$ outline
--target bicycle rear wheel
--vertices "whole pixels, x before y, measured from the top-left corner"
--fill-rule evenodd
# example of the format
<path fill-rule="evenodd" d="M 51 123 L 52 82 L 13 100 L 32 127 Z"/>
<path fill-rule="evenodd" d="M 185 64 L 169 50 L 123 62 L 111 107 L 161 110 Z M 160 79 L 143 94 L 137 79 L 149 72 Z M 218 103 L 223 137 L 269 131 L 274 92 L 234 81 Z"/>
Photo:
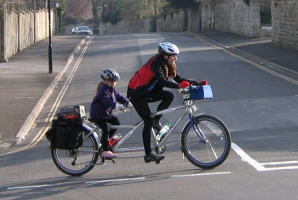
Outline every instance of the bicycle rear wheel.
<path fill-rule="evenodd" d="M 96 163 L 98 159 L 99 154 L 98 147 L 99 149 L 98 144 L 94 135 L 90 134 L 88 130 L 84 128 L 83 129 L 83 141 L 82 146 L 77 149 L 68 150 L 64 149 L 59 149 L 51 148 L 51 155 L 54 162 L 58 169 L 62 171 L 63 173 L 74 176 L 80 176 L 88 172 L 93 168 Z"/>
<path fill-rule="evenodd" d="M 188 160 L 193 164 L 199 167 L 207 169 L 216 167 L 217 166 L 224 162 L 228 155 L 231 147 L 231 139 L 230 134 L 227 128 L 223 122 L 216 118 L 212 116 L 208 115 L 199 115 L 194 118 L 194 124 L 205 139 L 206 143 L 200 138 L 190 122 L 186 126 L 183 131 L 181 139 L 182 149 Z"/>

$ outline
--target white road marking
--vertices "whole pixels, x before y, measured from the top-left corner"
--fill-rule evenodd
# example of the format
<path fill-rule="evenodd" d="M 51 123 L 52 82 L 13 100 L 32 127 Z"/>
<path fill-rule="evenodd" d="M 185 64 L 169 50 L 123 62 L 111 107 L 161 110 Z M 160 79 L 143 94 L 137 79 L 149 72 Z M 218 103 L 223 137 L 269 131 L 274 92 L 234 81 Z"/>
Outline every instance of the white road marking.
<path fill-rule="evenodd" d="M 255 160 L 242 150 L 239 146 L 234 143 L 232 143 L 232 147 L 235 152 L 242 158 L 242 160 L 246 162 L 252 166 L 258 171 L 263 171 L 261 172 L 268 171 L 283 170 L 287 170 L 298 169 L 298 166 L 292 166 L 274 167 L 264 167 L 267 165 L 280 165 L 293 164 L 297 164 L 298 162 L 298 161 L 286 161 L 276 162 L 260 163 Z"/>
<path fill-rule="evenodd" d="M 265 169 L 265 167 L 258 162 L 252 158 L 246 153 L 237 145 L 234 143 L 233 142 L 231 146 L 234 151 L 241 157 L 244 162 L 246 162 L 252 166 L 258 171 L 264 171 Z"/>
<path fill-rule="evenodd" d="M 200 173 L 192 174 L 180 175 L 176 175 L 170 176 L 173 178 L 180 178 L 187 177 L 202 176 L 207 176 L 216 175 L 220 175 L 231 174 L 231 172 L 229 171 L 225 172 L 221 172 L 205 173 Z"/>
<path fill-rule="evenodd" d="M 288 161 L 274 162 L 261 163 L 259 164 L 266 165 L 281 165 L 294 164 L 298 164 L 298 161 L 296 160 L 292 161 Z"/>
<path fill-rule="evenodd" d="M 58 184 L 54 184 L 50 185 L 46 184 L 45 185 L 41 185 L 27 186 L 14 187 L 10 187 L 6 189 L 9 190 L 13 190 L 22 189 L 26 189 L 37 188 L 48 187 L 53 186 Z"/>
<path fill-rule="evenodd" d="M 270 171 L 285 170 L 291 170 L 298 169 L 298 166 L 286 166 L 282 167 L 274 167 L 266 168 L 263 170 L 261 171 Z"/>
<path fill-rule="evenodd" d="M 146 177 L 136 177 L 134 178 L 113 179 L 109 179 L 96 181 L 87 181 L 83 183 L 85 184 L 91 185 L 98 184 L 103 184 L 119 182 L 126 182 L 141 181 L 146 180 Z M 24 186 L 10 187 L 5 190 L 17 190 L 32 189 L 48 187 L 61 186 L 61 185 L 70 184 L 74 182 L 66 182 L 64 183 L 49 184 L 35 185 Z M 230 174 L 232 173 L 228 171 L 226 172 L 221 172 L 205 173 L 197 174 L 179 175 L 174 175 L 170 177 L 172 178 L 184 178 L 198 176 L 202 176 L 221 175 Z"/>
<path fill-rule="evenodd" d="M 144 180 L 147 178 L 145 177 L 136 177 L 138 178 L 134 178 L 120 179 L 111 179 L 96 181 L 90 181 L 84 183 L 86 184 L 94 184 L 105 183 L 118 182 L 133 181 Z"/>
<path fill-rule="evenodd" d="M 26 186 L 10 187 L 6 189 L 9 190 L 14 190 L 27 189 L 40 188 L 47 187 L 51 187 L 64 185 L 71 184 L 75 183 L 77 181 L 73 181 L 71 182 L 70 181 L 66 182 L 53 184 L 48 184 L 36 185 Z"/>

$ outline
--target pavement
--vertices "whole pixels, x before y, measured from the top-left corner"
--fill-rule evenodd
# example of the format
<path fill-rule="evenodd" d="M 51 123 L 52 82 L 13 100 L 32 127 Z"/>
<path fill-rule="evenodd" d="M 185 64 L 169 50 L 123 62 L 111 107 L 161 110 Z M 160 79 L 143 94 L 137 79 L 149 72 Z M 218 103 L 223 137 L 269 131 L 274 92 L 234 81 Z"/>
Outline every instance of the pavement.
<path fill-rule="evenodd" d="M 28 132 L 38 115 L 38 111 L 42 108 L 51 92 L 50 88 L 53 88 L 57 81 L 63 74 L 68 62 L 70 62 L 75 49 L 82 45 L 83 37 L 79 36 L 53 36 L 53 73 L 49 75 L 48 60 L 48 40 L 43 40 L 24 50 L 12 57 L 5 63 L 0 63 L 0 108 L 1 112 L 0 119 L 0 152 L 8 149 L 20 140 L 19 135 L 26 135 L 26 131 Z M 231 55 L 236 56 L 265 70 L 289 81 L 298 86 L 298 51 L 278 46 L 273 44 L 271 38 L 248 38 L 230 33 L 215 31 L 206 31 L 199 34 L 189 33 L 185 34 L 195 38 L 206 41 L 212 45 L 219 47 Z"/>
<path fill-rule="evenodd" d="M 25 137 L 33 125 L 43 106 L 54 89 L 54 83 L 58 83 L 57 79 L 61 78 L 71 59 L 72 59 L 76 49 L 80 47 L 85 37 L 81 36 L 56 36 L 52 37 L 53 53 L 53 73 L 49 74 L 48 53 L 48 39 L 43 40 L 25 49 L 14 56 L 9 58 L 7 62 L 0 63 L 0 108 L 1 112 L 0 119 L 0 152 L 7 149 L 20 141 L 21 137 Z"/>

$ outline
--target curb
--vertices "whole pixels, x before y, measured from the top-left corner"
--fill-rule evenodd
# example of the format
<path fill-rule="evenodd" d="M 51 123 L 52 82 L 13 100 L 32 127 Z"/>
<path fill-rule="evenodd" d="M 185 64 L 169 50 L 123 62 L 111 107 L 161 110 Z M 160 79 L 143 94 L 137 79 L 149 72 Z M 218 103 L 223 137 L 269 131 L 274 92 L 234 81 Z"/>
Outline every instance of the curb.
<path fill-rule="evenodd" d="M 55 78 L 50 85 L 46 90 L 27 118 L 16 136 L 16 144 L 18 144 L 23 140 L 24 140 L 34 123 L 45 104 L 48 99 L 53 92 L 56 86 L 61 79 L 68 68 L 73 59 L 76 52 L 83 46 L 86 41 L 86 38 L 84 38 L 71 54 L 69 58 L 68 59 L 67 63 L 64 68 Z"/>
<path fill-rule="evenodd" d="M 214 45 L 222 49 L 228 53 L 232 55 L 233 54 L 245 61 L 261 69 L 281 78 L 290 82 L 296 85 L 298 85 L 298 73 L 285 67 L 259 57 L 242 50 L 235 48 L 234 45 L 228 46 L 230 45 L 224 45 L 213 40 L 212 39 L 202 35 L 189 33 L 186 35 L 190 35 L 197 39 L 206 41 L 207 42 L 212 45 Z"/>
<path fill-rule="evenodd" d="M 24 122 L 17 134 L 14 141 L 3 142 L 0 141 L 0 152 L 3 152 L 15 145 L 20 143 L 23 139 L 24 140 L 30 130 L 35 122 L 38 116 L 42 110 L 49 97 L 50 97 L 54 90 L 57 85 L 69 67 L 74 58 L 74 56 L 81 48 L 85 43 L 87 39 L 88 38 L 85 38 L 81 40 L 81 41 L 76 47 L 70 55 L 68 59 L 66 64 L 61 72 L 59 72 L 49 86 L 45 91 L 40 99 Z"/>
<path fill-rule="evenodd" d="M 0 151 L 1 153 L 5 151 L 16 144 L 15 140 L 14 142 L 3 142 L 3 144 L 0 140 Z"/>

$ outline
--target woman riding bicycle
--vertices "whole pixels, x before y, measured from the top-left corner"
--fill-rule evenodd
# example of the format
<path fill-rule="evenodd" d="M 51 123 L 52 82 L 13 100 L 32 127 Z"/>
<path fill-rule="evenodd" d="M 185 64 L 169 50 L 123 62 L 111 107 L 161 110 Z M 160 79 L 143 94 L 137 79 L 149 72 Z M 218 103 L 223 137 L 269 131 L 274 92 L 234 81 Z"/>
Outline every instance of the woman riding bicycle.
<path fill-rule="evenodd" d="M 163 87 L 172 88 L 184 88 L 190 86 L 191 82 L 197 84 L 196 82 L 182 78 L 177 73 L 177 67 L 176 62 L 179 51 L 178 47 L 174 44 L 167 42 L 163 43 L 159 43 L 158 50 L 159 53 L 148 60 L 146 64 L 141 67 L 134 75 L 130 81 L 128 87 L 127 95 L 140 117 L 144 120 L 144 126 L 142 134 L 145 152 L 144 158 L 145 162 L 158 161 L 164 159 L 164 156 L 153 154 L 151 148 L 151 131 L 152 127 L 158 131 L 162 128 L 160 122 L 161 115 L 152 118 L 150 109 L 148 103 L 159 101 L 162 101 L 158 106 L 157 111 L 163 110 L 168 108 L 173 100 L 174 96 L 171 92 L 163 89 Z M 173 79 L 175 82 L 169 80 L 169 78 Z"/>

